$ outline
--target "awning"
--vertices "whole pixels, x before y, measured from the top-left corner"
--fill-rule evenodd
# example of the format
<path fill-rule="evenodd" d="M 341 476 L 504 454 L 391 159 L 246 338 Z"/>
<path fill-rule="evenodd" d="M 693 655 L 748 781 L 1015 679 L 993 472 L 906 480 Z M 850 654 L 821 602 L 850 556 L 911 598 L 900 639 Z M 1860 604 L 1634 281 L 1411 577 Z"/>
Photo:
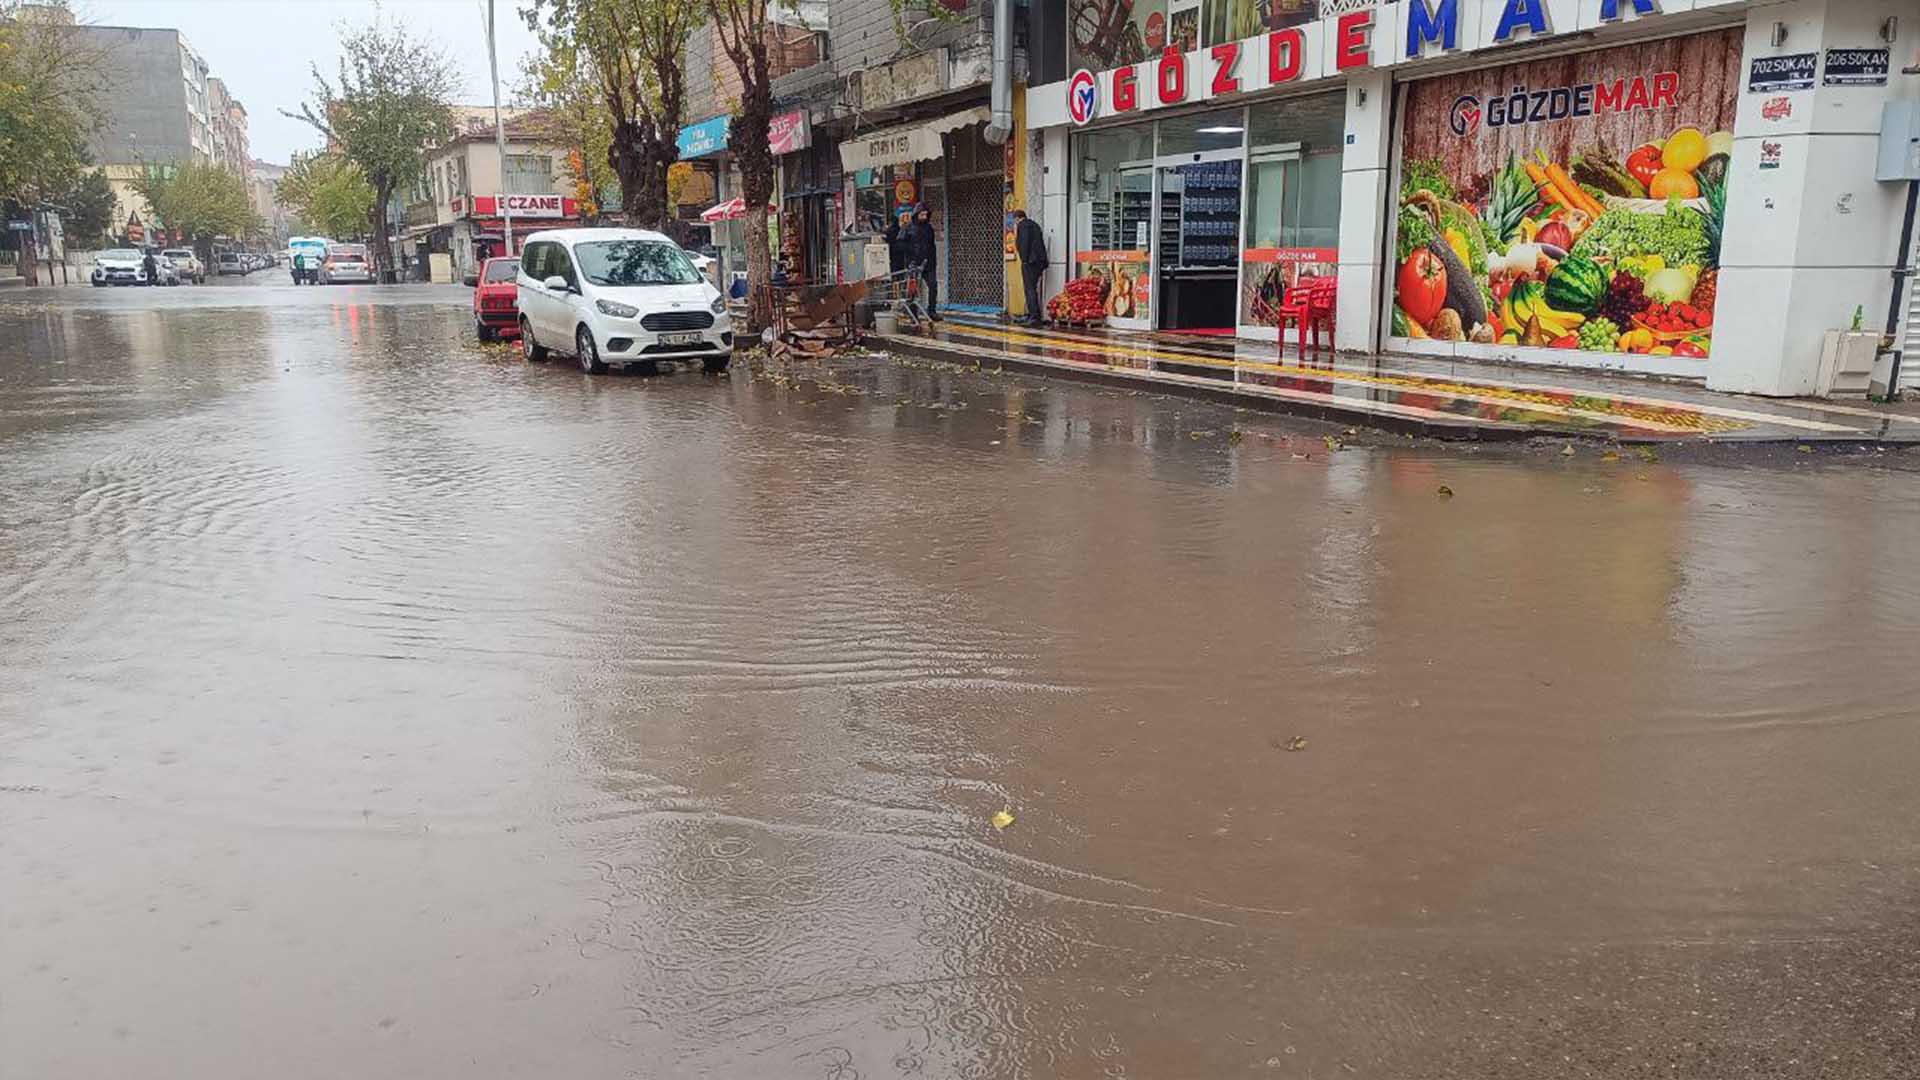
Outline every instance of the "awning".
<path fill-rule="evenodd" d="M 702 222 L 712 223 L 734 220 L 745 216 L 747 206 L 741 196 L 710 207 L 699 215 Z M 768 209 L 773 212 L 776 208 L 770 203 Z"/>
<path fill-rule="evenodd" d="M 978 106 L 931 121 L 882 129 L 841 143 L 839 148 L 844 170 L 849 171 L 935 159 L 942 156 L 942 134 L 991 119 L 988 106 Z"/>

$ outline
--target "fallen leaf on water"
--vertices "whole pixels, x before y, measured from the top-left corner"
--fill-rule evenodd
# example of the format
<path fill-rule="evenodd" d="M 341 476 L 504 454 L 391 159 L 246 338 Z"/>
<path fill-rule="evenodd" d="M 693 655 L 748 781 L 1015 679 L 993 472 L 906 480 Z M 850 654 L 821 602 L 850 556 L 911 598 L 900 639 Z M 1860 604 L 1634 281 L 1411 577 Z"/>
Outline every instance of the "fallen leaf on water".
<path fill-rule="evenodd" d="M 1570 443 L 1566 443 L 1560 453 L 1563 456 L 1575 456 L 1576 452 L 1575 447 Z"/>
<path fill-rule="evenodd" d="M 1620 456 L 1617 452 L 1611 451 L 1606 451 L 1600 457 L 1601 462 L 1617 462 L 1621 460 Z"/>
<path fill-rule="evenodd" d="M 1438 487 L 1437 492 L 1438 496 L 1443 499 L 1447 499 L 1453 497 L 1454 493 L 1450 486 L 1443 484 Z"/>
<path fill-rule="evenodd" d="M 1795 448 L 1797 452 L 1805 454 L 1810 454 L 1813 452 L 1813 448 L 1807 444 L 1798 444 Z"/>
<path fill-rule="evenodd" d="M 1636 452 L 1638 457 L 1642 460 L 1650 463 L 1659 461 L 1659 457 L 1656 451 L 1650 447 L 1642 446 Z"/>
<path fill-rule="evenodd" d="M 1288 739 L 1284 745 L 1284 749 L 1289 752 L 1296 752 L 1306 748 L 1308 741 L 1305 737 L 1296 735 Z"/>
<path fill-rule="evenodd" d="M 1210 430 L 1197 430 L 1189 432 L 1191 438 L 1196 440 L 1205 438 L 1215 434 Z"/>
<path fill-rule="evenodd" d="M 1330 451 L 1339 451 L 1342 447 L 1340 440 L 1331 435 L 1323 436 L 1323 441 Z"/>
<path fill-rule="evenodd" d="M 989 821 L 996 830 L 1004 830 L 1012 825 L 1016 820 L 1014 815 L 1007 809 L 1003 809 L 993 814 Z"/>
<path fill-rule="evenodd" d="M 1230 444 L 1237 444 L 1241 442 L 1244 437 L 1244 433 L 1238 429 L 1234 429 L 1230 431 L 1228 438 Z"/>

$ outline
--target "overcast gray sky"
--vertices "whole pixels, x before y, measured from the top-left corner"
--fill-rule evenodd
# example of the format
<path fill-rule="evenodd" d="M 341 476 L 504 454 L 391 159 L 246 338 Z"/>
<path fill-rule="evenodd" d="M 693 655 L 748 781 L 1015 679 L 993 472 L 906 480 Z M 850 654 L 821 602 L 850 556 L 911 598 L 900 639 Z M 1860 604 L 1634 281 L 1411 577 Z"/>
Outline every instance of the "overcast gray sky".
<path fill-rule="evenodd" d="M 281 109 L 294 110 L 312 93 L 311 65 L 317 63 L 331 78 L 337 66 L 337 23 L 367 23 L 378 9 L 407 23 L 414 30 L 447 48 L 466 81 L 460 101 L 481 104 L 491 102 L 482 0 L 322 0 L 74 0 L 78 18 L 94 24 L 178 29 L 248 110 L 250 148 L 253 157 L 285 165 L 294 151 L 316 148 L 321 140 L 309 125 L 280 115 Z M 510 100 L 521 62 L 537 45 L 518 13 L 522 0 L 495 0 L 503 104 Z"/>

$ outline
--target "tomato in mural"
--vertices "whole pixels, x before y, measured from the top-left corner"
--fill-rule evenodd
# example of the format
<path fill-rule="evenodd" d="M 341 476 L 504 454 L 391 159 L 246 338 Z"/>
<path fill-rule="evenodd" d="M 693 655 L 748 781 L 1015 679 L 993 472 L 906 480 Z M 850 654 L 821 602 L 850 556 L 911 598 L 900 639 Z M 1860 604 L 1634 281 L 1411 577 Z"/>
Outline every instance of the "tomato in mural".
<path fill-rule="evenodd" d="M 1710 353 L 1741 53 L 1741 31 L 1730 29 L 1414 82 L 1407 91 L 1395 252 L 1394 336 L 1702 361 Z"/>

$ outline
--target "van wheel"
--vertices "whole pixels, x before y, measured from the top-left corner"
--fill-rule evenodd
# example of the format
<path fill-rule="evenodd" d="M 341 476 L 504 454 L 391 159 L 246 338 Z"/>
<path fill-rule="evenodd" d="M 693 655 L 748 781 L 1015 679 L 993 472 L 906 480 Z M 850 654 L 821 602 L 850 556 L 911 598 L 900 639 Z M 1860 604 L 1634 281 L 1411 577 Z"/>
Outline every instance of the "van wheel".
<path fill-rule="evenodd" d="M 730 353 L 708 357 L 703 360 L 703 370 L 709 374 L 716 374 L 726 372 L 729 367 L 731 359 Z"/>
<path fill-rule="evenodd" d="M 530 324 L 526 319 L 522 318 L 519 322 L 520 333 L 523 355 L 528 362 L 543 362 L 547 360 L 550 352 L 536 342 Z"/>
<path fill-rule="evenodd" d="M 576 346 L 575 355 L 582 371 L 591 374 L 604 374 L 608 367 L 599 359 L 596 346 L 589 330 L 583 326 L 576 331 Z"/>
<path fill-rule="evenodd" d="M 484 323 L 476 321 L 475 327 L 477 340 L 482 343 L 487 343 L 496 340 L 496 332 L 490 327 Z"/>

